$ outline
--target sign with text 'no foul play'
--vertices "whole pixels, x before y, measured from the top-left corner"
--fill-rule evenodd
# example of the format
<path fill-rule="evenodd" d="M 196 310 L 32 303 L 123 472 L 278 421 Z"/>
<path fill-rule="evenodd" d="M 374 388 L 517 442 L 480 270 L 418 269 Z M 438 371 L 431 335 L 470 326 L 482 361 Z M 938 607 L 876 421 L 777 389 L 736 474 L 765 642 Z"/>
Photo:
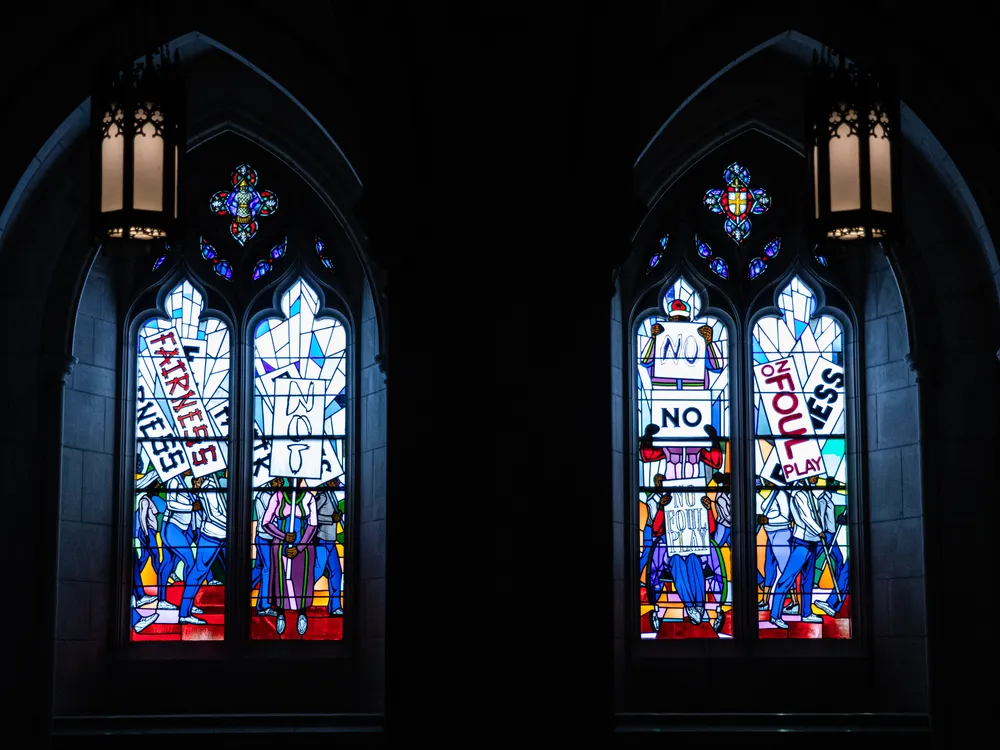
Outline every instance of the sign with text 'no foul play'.
<path fill-rule="evenodd" d="M 775 443 L 785 480 L 790 481 L 824 474 L 825 470 L 818 441 L 804 436 L 813 431 L 808 409 L 793 360 L 786 358 L 754 366 L 754 373 L 761 406 L 765 411 L 771 432 L 775 437 Z"/>
<path fill-rule="evenodd" d="M 274 381 L 273 443 L 269 469 L 271 476 L 320 480 L 322 474 L 322 437 L 326 396 L 325 391 L 326 381 L 314 379 L 279 378 Z"/>

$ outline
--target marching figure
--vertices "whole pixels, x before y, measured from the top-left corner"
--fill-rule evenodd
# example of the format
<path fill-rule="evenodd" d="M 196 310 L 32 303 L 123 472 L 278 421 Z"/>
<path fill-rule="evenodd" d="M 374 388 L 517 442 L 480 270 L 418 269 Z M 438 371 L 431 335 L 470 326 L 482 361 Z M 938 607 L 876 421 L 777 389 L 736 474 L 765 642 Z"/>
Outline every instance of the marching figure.
<path fill-rule="evenodd" d="M 270 604 L 277 613 L 276 628 L 278 634 L 283 635 L 286 625 L 285 611 L 290 609 L 298 612 L 297 630 L 300 635 L 304 635 L 308 625 L 306 610 L 312 605 L 315 567 L 315 554 L 313 543 L 318 531 L 318 519 L 314 492 L 296 491 L 289 488 L 272 493 L 262 520 L 264 529 L 274 537 L 271 547 L 271 585 Z"/>
<path fill-rule="evenodd" d="M 333 490 L 342 487 L 340 480 L 335 478 L 324 484 L 316 497 L 318 529 L 317 536 L 314 581 L 326 574 L 329 590 L 328 612 L 331 616 L 342 615 L 341 598 L 341 588 L 343 575 L 336 541 L 337 533 L 337 525 L 342 521 L 342 514 L 338 509 L 338 500 Z"/>
<path fill-rule="evenodd" d="M 828 491 L 818 495 L 797 485 L 791 492 L 790 507 L 794 525 L 792 531 L 792 545 L 786 566 L 775 585 L 770 608 L 770 622 L 778 628 L 787 629 L 788 625 L 781 617 L 785 598 L 797 577 L 801 574 L 800 621 L 807 623 L 821 623 L 823 618 L 812 613 L 812 594 L 817 557 L 821 544 L 825 545 L 825 534 L 836 530 L 832 497 Z"/>
<path fill-rule="evenodd" d="M 210 491 L 219 488 L 214 474 L 209 476 L 193 478 L 192 485 L 194 490 L 210 490 L 200 494 L 196 502 L 199 510 L 203 511 L 203 520 L 197 535 L 197 542 L 193 562 L 190 568 L 185 562 L 184 585 L 178 621 L 186 624 L 203 625 L 207 622 L 195 615 L 203 613 L 199 608 L 194 606 L 194 599 L 226 541 L 226 503 L 224 491 Z"/>
<path fill-rule="evenodd" d="M 256 607 L 257 615 L 277 617 L 277 611 L 271 607 L 270 601 L 271 587 L 271 546 L 274 541 L 274 536 L 265 529 L 262 520 L 265 514 L 268 503 L 269 494 L 263 490 L 255 495 L 255 509 L 256 529 L 255 548 L 256 552 L 250 587 L 252 591 L 259 583 L 259 589 Z M 272 488 L 281 487 L 283 480 L 279 478 L 274 478 L 267 483 Z"/>

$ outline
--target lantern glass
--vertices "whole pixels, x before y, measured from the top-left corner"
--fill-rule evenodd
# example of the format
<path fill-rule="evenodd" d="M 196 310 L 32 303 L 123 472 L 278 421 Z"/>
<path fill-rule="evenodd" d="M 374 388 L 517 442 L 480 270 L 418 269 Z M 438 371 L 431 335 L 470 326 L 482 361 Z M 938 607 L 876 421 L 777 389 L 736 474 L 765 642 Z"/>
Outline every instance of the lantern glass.
<path fill-rule="evenodd" d="M 836 109 L 830 116 L 831 126 L 835 126 L 834 133 L 829 142 L 830 178 L 830 209 L 831 213 L 861 209 L 861 193 L 859 152 L 860 142 L 857 136 L 858 118 L 856 110 L 845 107 Z"/>
<path fill-rule="evenodd" d="M 818 219 L 820 215 L 819 175 L 819 150 L 818 146 L 814 146 L 813 151 L 813 167 L 812 171 L 813 175 L 813 190 L 815 209 L 815 218 Z"/>
<path fill-rule="evenodd" d="M 872 210 L 887 213 L 892 213 L 891 156 L 890 140 L 888 134 L 889 118 L 880 105 L 876 105 L 870 110 L 869 119 L 871 124 L 870 133 L 870 162 Z"/>
<path fill-rule="evenodd" d="M 164 140 L 162 136 L 163 113 L 148 104 L 144 107 L 140 106 L 136 112 L 136 127 L 134 139 L 133 206 L 137 210 L 158 212 L 163 210 Z"/>
<path fill-rule="evenodd" d="M 105 113 L 103 120 L 104 128 L 104 137 L 102 141 L 101 156 L 102 164 L 101 209 L 102 213 L 117 211 L 123 209 L 124 185 L 124 152 L 125 140 L 122 126 L 123 120 L 123 111 L 116 107 Z"/>

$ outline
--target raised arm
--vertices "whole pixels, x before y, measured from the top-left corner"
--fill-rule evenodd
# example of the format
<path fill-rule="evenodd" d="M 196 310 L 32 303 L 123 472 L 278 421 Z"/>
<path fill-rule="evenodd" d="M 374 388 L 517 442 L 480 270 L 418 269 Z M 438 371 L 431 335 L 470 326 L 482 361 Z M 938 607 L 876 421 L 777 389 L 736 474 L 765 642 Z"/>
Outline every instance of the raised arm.
<path fill-rule="evenodd" d="M 655 353 L 656 337 L 664 330 L 662 325 L 658 323 L 654 323 L 651 327 L 651 335 L 647 342 L 643 347 L 639 357 L 640 364 L 644 366 L 652 366 L 655 358 Z"/>

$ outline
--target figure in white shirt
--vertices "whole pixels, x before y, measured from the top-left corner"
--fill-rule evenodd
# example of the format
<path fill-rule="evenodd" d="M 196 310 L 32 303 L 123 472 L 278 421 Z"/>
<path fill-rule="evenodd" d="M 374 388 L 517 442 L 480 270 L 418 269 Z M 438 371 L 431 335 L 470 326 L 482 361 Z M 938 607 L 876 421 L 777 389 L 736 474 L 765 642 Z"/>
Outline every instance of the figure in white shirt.
<path fill-rule="evenodd" d="M 194 606 L 194 598 L 226 542 L 226 492 L 218 490 L 218 484 L 213 474 L 202 478 L 195 478 L 192 483 L 194 490 L 202 490 L 197 501 L 204 513 L 203 521 L 197 537 L 197 545 L 192 566 L 185 570 L 185 583 L 178 615 L 178 621 L 185 624 L 203 625 L 207 622 L 196 616 L 202 611 Z"/>
<path fill-rule="evenodd" d="M 807 623 L 821 623 L 823 618 L 812 613 L 812 592 L 818 555 L 827 533 L 836 531 L 833 497 L 829 491 L 818 493 L 809 490 L 807 482 L 790 488 L 790 512 L 794 524 L 791 534 L 791 546 L 788 560 L 774 588 L 770 609 L 770 622 L 778 628 L 787 629 L 789 625 L 781 618 L 784 601 L 796 578 L 801 574 L 801 621 Z"/>
<path fill-rule="evenodd" d="M 762 483 L 759 477 L 757 491 L 759 512 L 756 521 L 766 532 L 766 545 L 763 575 L 758 570 L 758 583 L 762 589 L 762 597 L 757 608 L 764 612 L 769 609 L 768 593 L 780 573 L 786 569 L 791 551 L 791 521 L 789 495 L 785 489 L 776 487 L 766 481 Z"/>

